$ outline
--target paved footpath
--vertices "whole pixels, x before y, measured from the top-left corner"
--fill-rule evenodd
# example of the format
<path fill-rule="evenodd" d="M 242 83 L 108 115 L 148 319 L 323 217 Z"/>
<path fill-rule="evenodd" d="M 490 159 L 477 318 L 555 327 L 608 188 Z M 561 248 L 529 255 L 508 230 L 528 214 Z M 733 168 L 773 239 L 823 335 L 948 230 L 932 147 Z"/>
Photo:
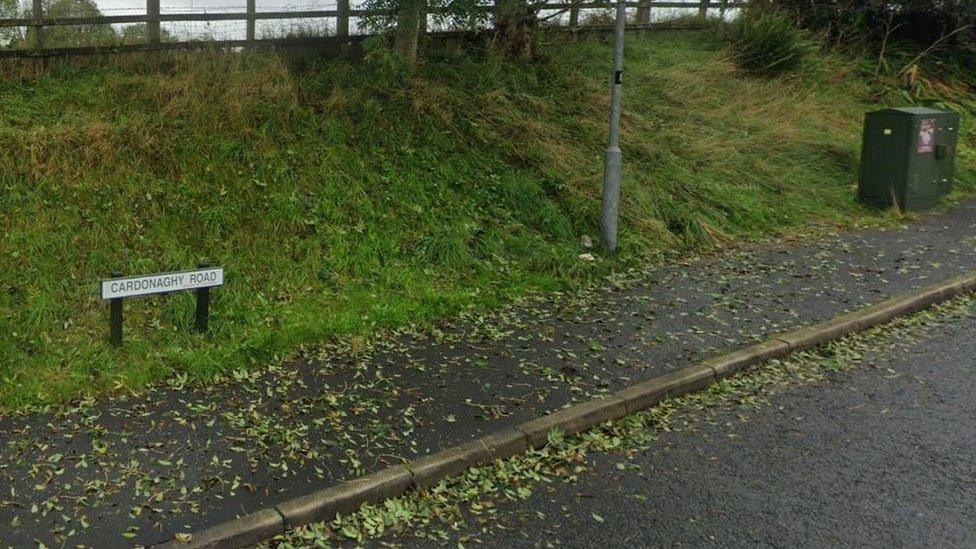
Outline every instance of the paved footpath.
<path fill-rule="evenodd" d="M 929 215 L 903 229 L 856 231 L 810 243 L 781 243 L 713 258 L 677 263 L 649 272 L 642 282 L 616 285 L 513 307 L 481 318 L 469 318 L 444 325 L 428 334 L 402 334 L 359 353 L 337 347 L 309 360 L 248 375 L 222 385 L 203 387 L 163 387 L 135 396 L 82 404 L 56 413 L 0 418 L 0 546 L 25 544 L 117 546 L 155 543 L 334 483 L 510 425 L 580 400 L 676 369 L 721 350 L 737 347 L 778 331 L 796 327 L 976 268 L 976 203 L 970 201 L 946 213 Z"/>
<path fill-rule="evenodd" d="M 662 433 L 660 439 L 634 454 L 593 454 L 590 467 L 575 483 L 555 482 L 543 485 L 524 503 L 503 503 L 489 521 L 469 516 L 443 545 L 453 547 L 462 539 L 466 547 L 811 547 L 975 547 L 976 536 L 976 317 L 970 316 L 928 331 L 916 341 L 899 342 L 879 353 L 869 352 L 860 366 L 852 371 L 830 374 L 826 380 L 779 392 L 762 407 L 729 406 L 694 422 L 695 429 Z M 407 546 L 431 547 L 430 539 L 389 539 Z"/>

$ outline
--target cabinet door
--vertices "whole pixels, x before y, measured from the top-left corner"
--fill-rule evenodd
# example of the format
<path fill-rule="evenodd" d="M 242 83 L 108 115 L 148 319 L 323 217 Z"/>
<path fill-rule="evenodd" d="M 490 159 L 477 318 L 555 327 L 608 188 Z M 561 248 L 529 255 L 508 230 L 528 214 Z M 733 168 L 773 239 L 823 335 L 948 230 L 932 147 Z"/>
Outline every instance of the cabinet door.
<path fill-rule="evenodd" d="M 958 137 L 960 129 L 958 117 L 954 116 L 944 117 L 939 133 L 936 152 L 937 162 L 937 174 L 940 187 L 943 193 L 947 193 L 951 190 L 954 174 L 955 162 L 957 151 Z"/>
<path fill-rule="evenodd" d="M 908 180 L 908 194 L 910 198 L 926 198 L 941 195 L 943 191 L 939 167 L 940 161 L 938 157 L 939 145 L 944 133 L 940 119 L 936 116 L 923 116 L 914 119 L 911 132 L 913 142 L 909 152 L 912 156 L 911 168 Z"/>

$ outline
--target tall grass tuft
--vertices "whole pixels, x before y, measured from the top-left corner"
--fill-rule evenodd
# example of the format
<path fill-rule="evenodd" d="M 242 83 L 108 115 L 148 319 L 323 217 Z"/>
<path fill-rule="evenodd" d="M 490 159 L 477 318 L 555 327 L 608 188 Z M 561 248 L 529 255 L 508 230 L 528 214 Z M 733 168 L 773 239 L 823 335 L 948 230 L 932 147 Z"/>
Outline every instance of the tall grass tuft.
<path fill-rule="evenodd" d="M 737 65 L 750 73 L 767 76 L 777 76 L 789 73 L 799 69 L 816 48 L 815 44 L 805 32 L 796 27 L 788 17 L 767 7 L 759 9 L 749 9 L 740 17 L 729 23 L 720 24 L 725 38 L 728 42 L 731 54 Z"/>

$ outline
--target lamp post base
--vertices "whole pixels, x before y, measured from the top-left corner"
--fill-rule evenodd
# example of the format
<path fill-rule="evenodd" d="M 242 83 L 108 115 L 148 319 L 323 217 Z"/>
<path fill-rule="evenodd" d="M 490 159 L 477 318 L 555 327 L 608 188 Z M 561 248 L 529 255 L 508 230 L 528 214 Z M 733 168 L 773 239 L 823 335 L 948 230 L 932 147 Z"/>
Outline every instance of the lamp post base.
<path fill-rule="evenodd" d="M 619 204 L 620 196 L 620 183 L 622 168 L 622 153 L 620 147 L 608 147 L 605 153 L 602 211 L 601 224 L 601 243 L 604 249 L 611 252 L 615 251 L 617 246 Z"/>

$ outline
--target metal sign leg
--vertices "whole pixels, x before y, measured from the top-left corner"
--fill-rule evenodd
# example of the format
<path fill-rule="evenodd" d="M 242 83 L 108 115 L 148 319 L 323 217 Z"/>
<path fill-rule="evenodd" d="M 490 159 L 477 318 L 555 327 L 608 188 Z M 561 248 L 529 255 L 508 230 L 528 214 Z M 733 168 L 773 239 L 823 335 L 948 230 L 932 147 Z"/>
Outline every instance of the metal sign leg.
<path fill-rule="evenodd" d="M 205 287 L 196 289 L 196 316 L 195 323 L 197 332 L 205 333 L 208 329 L 208 324 L 210 300 L 210 287 Z M 208 262 L 201 262 L 198 265 L 199 269 L 208 268 L 212 265 Z"/>
<path fill-rule="evenodd" d="M 110 342 L 113 346 L 118 347 L 122 346 L 123 340 L 123 298 L 110 299 Z"/>
<path fill-rule="evenodd" d="M 206 332 L 208 328 L 208 323 L 210 299 L 210 288 L 201 288 L 196 290 L 196 321 L 195 323 L 197 332 Z"/>

